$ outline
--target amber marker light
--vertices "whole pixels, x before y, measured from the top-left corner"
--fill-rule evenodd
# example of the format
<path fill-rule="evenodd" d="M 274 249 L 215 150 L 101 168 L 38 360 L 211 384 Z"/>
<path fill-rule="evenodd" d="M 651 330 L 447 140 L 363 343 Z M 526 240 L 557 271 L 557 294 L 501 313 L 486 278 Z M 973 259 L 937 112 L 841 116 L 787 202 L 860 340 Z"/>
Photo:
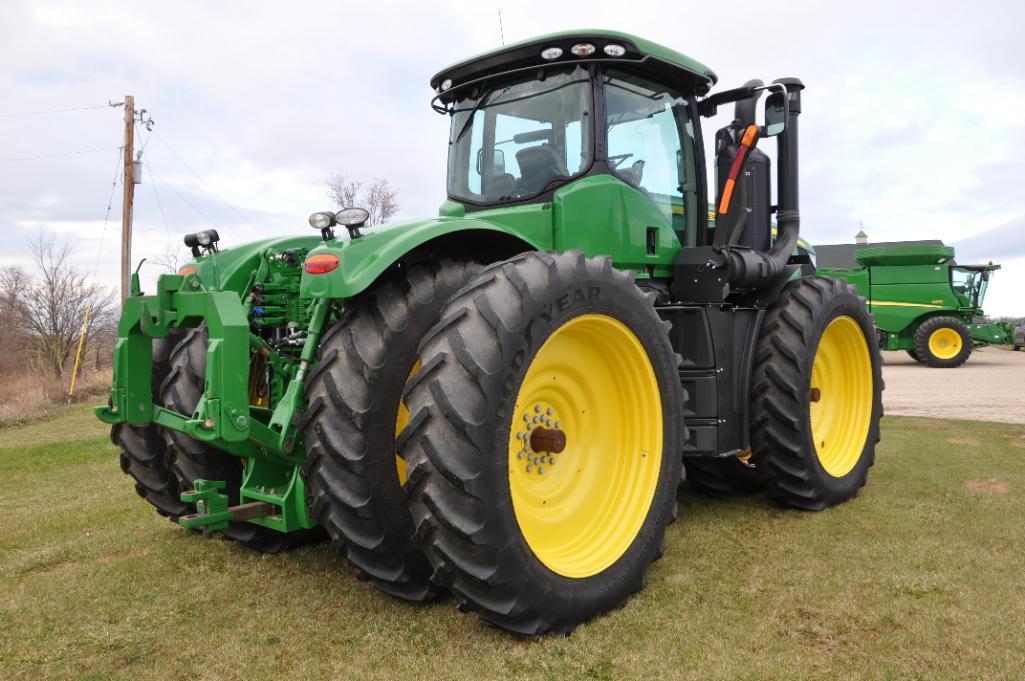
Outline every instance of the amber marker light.
<path fill-rule="evenodd" d="M 330 272 L 336 269 L 339 264 L 339 260 L 337 256 L 330 254 L 319 254 L 307 258 L 304 264 L 304 268 L 307 273 L 314 274 L 322 274 Z"/>

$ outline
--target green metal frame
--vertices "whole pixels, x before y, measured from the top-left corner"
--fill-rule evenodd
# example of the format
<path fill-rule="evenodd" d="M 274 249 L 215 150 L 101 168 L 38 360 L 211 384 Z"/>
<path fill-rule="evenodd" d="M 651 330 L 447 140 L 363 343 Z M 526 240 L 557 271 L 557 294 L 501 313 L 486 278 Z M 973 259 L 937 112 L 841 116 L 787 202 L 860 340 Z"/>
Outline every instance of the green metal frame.
<path fill-rule="evenodd" d="M 241 503 L 264 502 L 275 506 L 276 513 L 246 519 L 284 532 L 315 526 L 307 513 L 305 489 L 297 471 L 305 456 L 294 425 L 304 406 L 303 384 L 308 370 L 316 360 L 316 350 L 332 307 L 327 299 L 308 300 L 306 336 L 297 360 L 280 355 L 251 331 L 253 304 L 239 299 L 255 282 L 268 280 L 274 251 L 264 250 L 261 264 L 252 272 L 242 292 L 209 289 L 198 274 L 160 276 L 154 296 L 140 295 L 137 274 L 133 279 L 133 295 L 126 299 L 119 326 L 114 355 L 113 383 L 110 404 L 94 409 L 99 419 L 110 424 L 144 425 L 150 423 L 186 434 L 246 461 L 246 473 L 240 493 Z M 172 329 L 196 327 L 205 322 L 209 334 L 204 392 L 193 414 L 181 414 L 152 403 L 152 339 L 166 337 Z M 254 351 L 261 353 L 284 385 L 273 409 L 251 406 L 249 391 L 250 357 Z M 298 314 L 298 299 L 290 299 L 280 283 L 269 294 L 272 311 L 291 305 L 292 315 Z"/>

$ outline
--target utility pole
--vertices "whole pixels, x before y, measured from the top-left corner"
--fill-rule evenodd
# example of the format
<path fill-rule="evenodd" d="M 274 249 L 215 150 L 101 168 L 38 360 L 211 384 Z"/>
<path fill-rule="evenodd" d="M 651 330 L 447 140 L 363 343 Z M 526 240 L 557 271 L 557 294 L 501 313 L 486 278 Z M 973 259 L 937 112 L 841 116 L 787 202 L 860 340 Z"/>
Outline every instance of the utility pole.
<path fill-rule="evenodd" d="M 124 151 L 123 202 L 121 246 L 121 301 L 123 305 L 130 292 L 131 262 L 131 236 L 134 193 L 134 123 L 135 119 L 134 96 L 126 95 L 124 104 L 125 108 L 124 115 L 125 128 L 124 135 Z"/>

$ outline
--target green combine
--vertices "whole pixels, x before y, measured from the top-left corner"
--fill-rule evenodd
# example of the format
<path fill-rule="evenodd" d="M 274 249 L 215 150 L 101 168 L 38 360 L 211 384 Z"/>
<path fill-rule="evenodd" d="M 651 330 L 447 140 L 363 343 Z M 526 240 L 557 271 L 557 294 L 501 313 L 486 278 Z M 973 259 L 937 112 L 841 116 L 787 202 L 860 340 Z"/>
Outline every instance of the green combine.
<path fill-rule="evenodd" d="M 447 197 L 437 216 L 368 229 L 363 208 L 315 213 L 308 220 L 316 232 L 221 248 L 216 230 L 185 237 L 196 259 L 143 295 L 136 276 L 120 322 L 110 403 L 95 411 L 108 424 L 136 490 L 160 513 L 187 528 L 220 535 L 261 551 L 278 551 L 324 534 L 372 585 L 396 597 L 421 602 L 451 591 L 458 606 L 512 632 L 569 632 L 580 623 L 620 605 L 642 588 L 650 565 L 664 553 L 666 527 L 676 519 L 680 480 L 711 493 L 762 489 L 783 505 L 815 512 L 856 496 L 874 460 L 881 409 L 880 360 L 872 318 L 856 289 L 840 279 L 815 276 L 798 243 L 798 122 L 803 84 L 793 77 L 708 94 L 717 76 L 698 61 L 640 38 L 611 31 L 572 31 L 513 44 L 448 67 L 432 78 L 434 110 L 450 118 Z M 707 181 L 702 121 L 733 103 L 735 119 L 715 133 L 717 182 Z M 757 144 L 775 138 L 777 205 L 770 205 L 771 164 Z"/>
<path fill-rule="evenodd" d="M 984 314 L 982 307 L 991 274 L 1001 265 L 955 265 L 953 247 L 930 243 L 909 245 L 890 244 L 882 246 L 858 248 L 855 253 L 856 266 L 848 268 L 819 268 L 819 275 L 844 279 L 857 287 L 859 293 L 867 298 L 878 328 L 880 347 L 885 350 L 905 350 L 915 360 L 933 367 L 952 368 L 964 365 L 974 348 L 989 344 L 1012 345 L 1014 328 L 1006 323 L 975 323 L 975 318 Z"/>

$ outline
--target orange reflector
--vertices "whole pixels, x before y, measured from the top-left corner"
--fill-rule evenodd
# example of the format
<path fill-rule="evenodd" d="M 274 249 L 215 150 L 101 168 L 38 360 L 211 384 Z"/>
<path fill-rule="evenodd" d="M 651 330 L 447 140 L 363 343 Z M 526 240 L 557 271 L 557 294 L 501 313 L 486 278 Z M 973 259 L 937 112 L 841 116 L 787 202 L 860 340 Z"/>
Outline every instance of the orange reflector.
<path fill-rule="evenodd" d="M 337 256 L 330 254 L 317 254 L 305 260 L 304 267 L 305 271 L 311 274 L 320 274 L 327 273 L 336 269 L 339 264 L 339 260 Z"/>
<path fill-rule="evenodd" d="M 197 273 L 197 268 L 193 266 L 183 266 L 178 272 L 180 276 L 185 276 Z"/>

